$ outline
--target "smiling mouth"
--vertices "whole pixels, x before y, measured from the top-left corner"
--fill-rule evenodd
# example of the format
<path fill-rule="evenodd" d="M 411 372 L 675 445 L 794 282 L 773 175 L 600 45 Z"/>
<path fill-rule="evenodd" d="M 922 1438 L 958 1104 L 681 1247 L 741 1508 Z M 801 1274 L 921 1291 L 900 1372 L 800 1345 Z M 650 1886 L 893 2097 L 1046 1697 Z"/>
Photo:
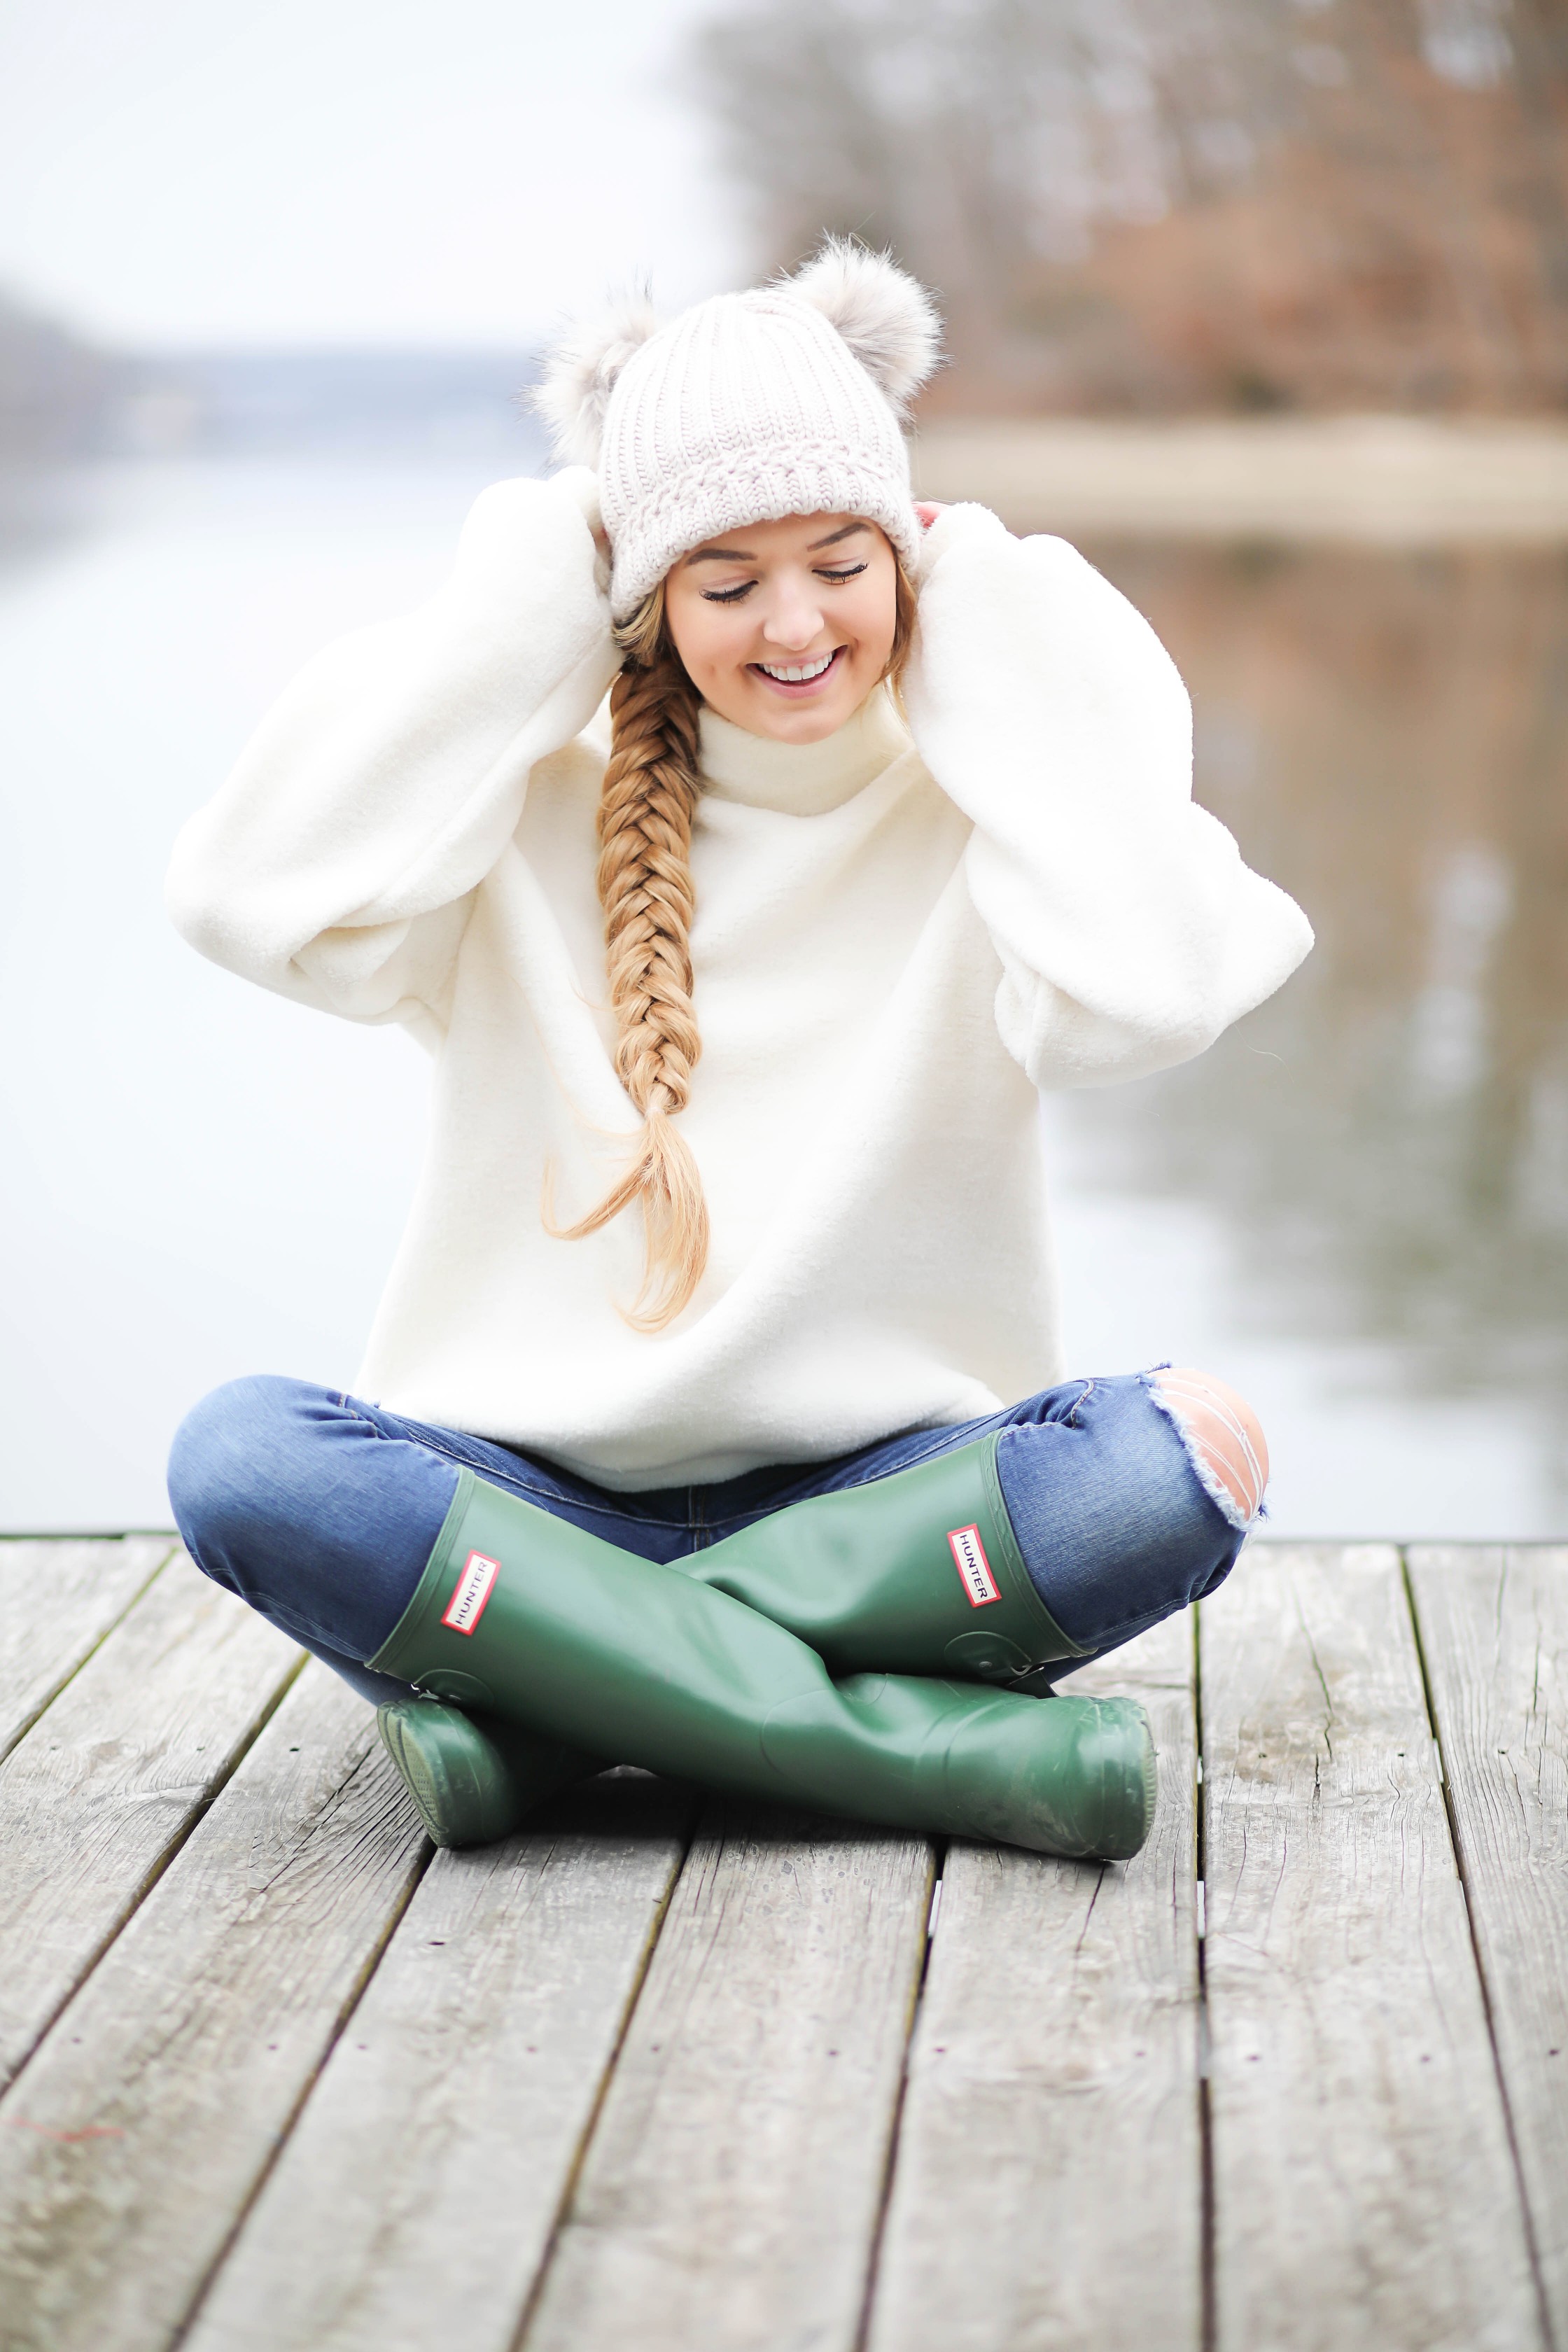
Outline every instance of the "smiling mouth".
<path fill-rule="evenodd" d="M 816 686 L 826 678 L 846 649 L 840 646 L 828 654 L 809 661 L 787 664 L 753 663 L 748 667 L 774 687 L 787 690 Z"/>

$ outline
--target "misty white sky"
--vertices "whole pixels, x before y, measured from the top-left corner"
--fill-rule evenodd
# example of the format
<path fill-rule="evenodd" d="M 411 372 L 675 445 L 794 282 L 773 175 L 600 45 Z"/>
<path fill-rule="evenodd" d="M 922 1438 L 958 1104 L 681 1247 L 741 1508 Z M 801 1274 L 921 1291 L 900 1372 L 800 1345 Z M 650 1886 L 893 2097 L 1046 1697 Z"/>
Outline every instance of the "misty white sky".
<path fill-rule="evenodd" d="M 7 0 L 0 13 L 0 285 L 96 336 L 132 345 L 256 342 L 454 341 L 515 345 L 634 273 L 651 272 L 660 303 L 677 305 L 746 275 L 745 236 L 734 196 L 711 173 L 704 122 L 679 89 L 682 43 L 713 0 Z"/>

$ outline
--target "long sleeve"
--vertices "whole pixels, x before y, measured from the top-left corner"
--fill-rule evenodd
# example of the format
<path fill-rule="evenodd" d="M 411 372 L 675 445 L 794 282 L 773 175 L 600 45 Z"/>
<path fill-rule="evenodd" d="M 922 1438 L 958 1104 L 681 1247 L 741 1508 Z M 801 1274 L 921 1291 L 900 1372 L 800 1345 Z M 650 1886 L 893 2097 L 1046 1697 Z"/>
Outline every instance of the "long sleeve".
<path fill-rule="evenodd" d="M 411 615 L 355 632 L 316 656 L 270 712 L 216 799 L 189 822 L 176 842 L 165 893 L 170 914 L 184 935 L 207 957 L 268 987 L 359 1020 L 424 1019 L 440 1002 L 476 891 L 517 829 L 531 769 L 588 724 L 617 666 L 592 532 L 593 478 L 582 471 L 541 480 L 501 481 L 479 496 L 464 527 L 452 575 L 436 595 Z"/>
<path fill-rule="evenodd" d="M 1038 1087 L 1087 1086 L 1138 1076 L 1192 1056 L 1281 984 L 1311 948 L 1311 929 L 1292 899 L 1244 865 L 1230 833 L 1191 800 L 1191 706 L 1177 671 L 1146 621 L 1063 540 L 1012 537 L 987 509 L 959 505 L 938 517 L 924 548 L 918 639 L 904 690 L 915 741 L 932 777 L 975 826 L 965 855 L 970 895 L 1003 964 L 995 1013 L 1004 1044 Z"/>

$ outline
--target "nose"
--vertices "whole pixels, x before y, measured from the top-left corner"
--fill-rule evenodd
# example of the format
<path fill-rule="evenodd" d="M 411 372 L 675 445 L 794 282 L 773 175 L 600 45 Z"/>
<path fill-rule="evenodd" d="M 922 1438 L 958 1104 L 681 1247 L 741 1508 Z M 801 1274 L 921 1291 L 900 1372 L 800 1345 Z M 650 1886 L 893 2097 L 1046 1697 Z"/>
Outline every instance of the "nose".
<path fill-rule="evenodd" d="M 763 616 L 763 631 L 765 640 L 785 653 L 797 654 L 806 651 L 823 633 L 823 614 L 820 599 L 813 593 L 814 582 L 780 581 Z"/>

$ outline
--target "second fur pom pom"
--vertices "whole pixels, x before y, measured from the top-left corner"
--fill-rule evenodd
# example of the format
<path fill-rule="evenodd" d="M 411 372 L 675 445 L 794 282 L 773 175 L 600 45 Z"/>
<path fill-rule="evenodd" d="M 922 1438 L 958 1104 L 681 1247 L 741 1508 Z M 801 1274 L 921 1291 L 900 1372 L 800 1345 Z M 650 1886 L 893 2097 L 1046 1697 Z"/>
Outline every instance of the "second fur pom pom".
<path fill-rule="evenodd" d="M 900 414 L 941 362 L 941 322 L 931 295 L 885 253 L 877 254 L 847 238 L 828 237 L 814 258 L 797 273 L 774 281 L 780 289 L 795 294 L 819 309 Z"/>

